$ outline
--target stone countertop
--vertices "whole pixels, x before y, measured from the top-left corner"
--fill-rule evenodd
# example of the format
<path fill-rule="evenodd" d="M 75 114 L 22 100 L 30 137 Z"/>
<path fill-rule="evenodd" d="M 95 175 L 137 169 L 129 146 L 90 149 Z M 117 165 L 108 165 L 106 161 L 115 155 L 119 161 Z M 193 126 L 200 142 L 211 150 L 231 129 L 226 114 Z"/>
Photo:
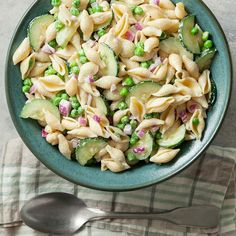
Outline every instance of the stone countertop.
<path fill-rule="evenodd" d="M 1 24 L 0 33 L 0 72 L 2 78 L 0 82 L 0 90 L 2 94 L 0 101 L 0 107 L 1 111 L 0 122 L 1 137 L 0 152 L 1 153 L 3 145 L 8 139 L 16 137 L 17 133 L 14 127 L 9 114 L 7 107 L 4 88 L 4 67 L 6 54 L 8 46 L 10 40 L 14 30 L 18 22 L 26 10 L 33 1 L 34 0 L 23 0 L 19 1 L 13 0 L 6 1 L 1 1 L 0 4 L 1 13 L 0 18 L 0 26 Z M 236 1 L 232 0 L 224 0 L 224 6 L 217 4 L 215 0 L 204 0 L 204 1 L 212 11 L 215 15 L 221 24 L 224 30 L 229 42 L 231 50 L 233 60 L 233 64 L 236 64 L 236 25 L 234 20 L 235 18 L 236 5 Z M 216 145 L 236 147 L 236 104 L 235 100 L 236 88 L 236 83 L 234 83 L 233 88 L 231 103 L 223 125 L 220 130 L 213 143 Z M 234 71 L 234 78 L 236 78 L 236 71 Z"/>

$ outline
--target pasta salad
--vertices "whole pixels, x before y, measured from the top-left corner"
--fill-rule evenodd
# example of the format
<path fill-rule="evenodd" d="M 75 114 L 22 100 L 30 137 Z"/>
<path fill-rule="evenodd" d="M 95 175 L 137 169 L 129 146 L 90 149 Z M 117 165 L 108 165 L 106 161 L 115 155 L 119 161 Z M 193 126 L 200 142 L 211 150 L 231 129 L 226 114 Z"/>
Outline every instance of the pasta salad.
<path fill-rule="evenodd" d="M 31 22 L 28 28 L 28 35 L 19 46 L 13 56 L 13 64 L 20 64 L 20 70 L 22 77 L 22 92 L 28 97 L 21 113 L 21 118 L 31 118 L 37 120 L 42 128 L 42 136 L 49 144 L 58 146 L 59 151 L 68 159 L 77 160 L 81 165 L 85 166 L 101 163 L 101 171 L 108 170 L 115 172 L 120 172 L 128 169 L 141 162 L 148 163 L 164 164 L 175 158 L 180 150 L 180 144 L 185 141 L 197 139 L 201 140 L 205 126 L 206 112 L 215 99 L 216 88 L 214 82 L 210 77 L 210 68 L 212 60 L 216 52 L 210 33 L 202 30 L 196 21 L 196 16 L 188 14 L 183 3 L 174 4 L 169 0 L 125 0 L 115 1 L 93 0 L 51 0 L 52 8 L 49 13 L 35 18 Z"/>

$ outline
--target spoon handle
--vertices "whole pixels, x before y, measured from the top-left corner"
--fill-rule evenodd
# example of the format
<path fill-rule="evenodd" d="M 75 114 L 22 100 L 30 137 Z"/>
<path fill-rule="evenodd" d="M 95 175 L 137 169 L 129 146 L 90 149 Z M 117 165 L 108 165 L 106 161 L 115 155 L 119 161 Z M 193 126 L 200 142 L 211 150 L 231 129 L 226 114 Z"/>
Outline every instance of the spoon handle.
<path fill-rule="evenodd" d="M 94 217 L 92 217 L 92 220 L 108 218 L 125 219 L 145 219 L 160 220 L 164 220 L 173 223 L 177 225 L 193 227 L 208 228 L 213 228 L 217 227 L 219 220 L 219 208 L 212 206 L 204 206 L 194 206 L 178 208 L 168 211 L 156 213 L 145 213 L 137 212 L 133 213 L 117 212 L 106 212 L 94 209 Z"/>

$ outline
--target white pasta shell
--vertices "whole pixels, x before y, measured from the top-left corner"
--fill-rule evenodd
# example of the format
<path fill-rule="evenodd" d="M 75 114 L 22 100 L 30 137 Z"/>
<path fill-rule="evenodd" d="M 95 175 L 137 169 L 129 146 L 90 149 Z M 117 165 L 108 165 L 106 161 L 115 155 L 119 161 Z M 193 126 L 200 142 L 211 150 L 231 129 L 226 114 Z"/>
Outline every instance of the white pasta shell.
<path fill-rule="evenodd" d="M 169 84 L 171 82 L 175 75 L 175 69 L 170 65 L 168 65 L 167 73 L 166 78 L 166 84 Z"/>
<path fill-rule="evenodd" d="M 71 78 L 71 79 L 67 81 L 65 85 L 65 89 L 68 95 L 71 96 L 75 96 L 77 94 L 78 88 L 77 89 L 78 85 L 78 81 L 74 78 Z"/>
<path fill-rule="evenodd" d="M 170 54 L 169 59 L 169 64 L 175 68 L 175 70 L 179 72 L 183 70 L 182 69 L 183 61 L 181 56 L 177 54 Z"/>
<path fill-rule="evenodd" d="M 142 130 L 151 129 L 151 128 L 156 126 L 160 126 L 164 125 L 165 122 L 164 121 L 160 119 L 153 118 L 151 119 L 146 119 L 142 121 L 136 129 L 138 132 L 138 130 Z"/>
<path fill-rule="evenodd" d="M 67 67 L 65 61 L 56 55 L 54 54 L 50 56 L 49 56 L 52 62 L 52 66 L 59 74 L 63 76 L 65 75 L 67 71 Z"/>
<path fill-rule="evenodd" d="M 150 26 L 153 26 L 163 31 L 173 32 L 177 32 L 179 27 L 179 20 L 164 18 L 160 19 L 158 19 L 151 21 L 150 20 L 147 24 Z"/>
<path fill-rule="evenodd" d="M 96 30 L 101 24 L 105 24 L 105 23 L 110 21 L 112 18 L 112 11 L 108 11 L 104 12 L 98 12 L 91 15 L 91 17 L 94 23 L 95 27 Z"/>
<path fill-rule="evenodd" d="M 173 4 L 171 0 L 160 0 L 159 2 L 159 6 L 162 8 L 166 9 L 173 10 L 175 9 L 175 5 Z"/>
<path fill-rule="evenodd" d="M 190 76 L 190 74 L 185 70 L 181 70 L 183 71 L 177 71 L 175 74 L 176 78 L 178 79 L 182 79 Z"/>
<path fill-rule="evenodd" d="M 89 5 L 89 0 L 80 0 L 80 4 L 79 9 L 82 10 L 87 9 L 88 3 Z"/>
<path fill-rule="evenodd" d="M 98 65 L 94 64 L 96 63 L 90 62 L 88 62 L 84 64 L 80 67 L 80 71 L 78 79 L 79 82 L 85 82 L 85 80 L 88 76 L 92 76 L 97 74 L 99 69 Z"/>
<path fill-rule="evenodd" d="M 59 133 L 58 138 L 59 143 L 58 148 L 61 153 L 62 154 L 68 159 L 70 159 L 71 156 L 71 152 L 69 144 L 67 140 L 64 136 L 65 135 L 60 134 Z"/>
<path fill-rule="evenodd" d="M 15 65 L 24 60 L 28 57 L 31 51 L 30 42 L 29 43 L 29 38 L 25 38 L 16 50 L 14 54 L 13 55 L 13 61 L 14 65 Z"/>
<path fill-rule="evenodd" d="M 61 48 L 56 51 L 56 54 L 57 56 L 66 60 L 69 60 L 73 55 L 77 53 L 76 49 L 73 45 L 69 44 L 64 48 Z"/>
<path fill-rule="evenodd" d="M 135 68 L 127 71 L 127 74 L 133 77 L 143 81 L 148 80 L 152 77 L 152 73 L 147 69 L 146 68 L 138 67 L 139 68 Z"/>
<path fill-rule="evenodd" d="M 45 110 L 44 113 L 46 123 L 50 126 L 53 131 L 63 131 L 63 129 L 61 125 L 60 120 L 51 113 L 50 112 Z"/>
<path fill-rule="evenodd" d="M 46 140 L 49 144 L 53 145 L 57 145 L 59 143 L 58 136 L 58 135 L 62 134 L 60 132 L 56 131 L 57 132 L 50 133 L 47 135 Z"/>
<path fill-rule="evenodd" d="M 135 97 L 131 97 L 130 100 L 130 111 L 133 116 L 140 122 L 142 121 L 144 116 L 146 112 L 145 106 L 144 105 L 141 100 L 140 100 Z"/>
<path fill-rule="evenodd" d="M 75 50 L 80 50 L 81 48 L 81 41 L 80 36 L 78 32 L 76 32 L 71 39 L 70 42 L 74 47 L 75 48 L 77 49 Z"/>
<path fill-rule="evenodd" d="M 122 98 L 119 92 L 119 89 L 122 87 L 118 85 L 116 90 L 114 91 L 108 90 L 104 90 L 103 94 L 104 96 L 107 100 L 116 101 L 120 100 Z M 116 106 L 115 104 L 114 106 Z"/>
<path fill-rule="evenodd" d="M 86 10 L 83 10 L 80 16 L 80 28 L 83 33 L 83 40 L 85 41 L 89 40 L 92 34 L 94 29 L 94 25 L 93 20 L 90 16 Z"/>
<path fill-rule="evenodd" d="M 96 97 L 100 96 L 100 93 L 93 84 L 91 84 L 86 82 L 84 83 L 79 83 L 78 86 L 88 93 L 92 95 L 92 96 L 96 96 Z"/>
<path fill-rule="evenodd" d="M 155 50 L 151 50 L 153 51 L 149 53 L 146 52 L 143 56 L 136 56 L 136 55 L 130 58 L 130 60 L 138 62 L 142 62 L 147 61 L 153 58 L 157 53 L 158 49 L 153 49 Z"/>
<path fill-rule="evenodd" d="M 161 30 L 153 26 L 147 26 L 149 27 L 145 27 L 142 31 L 145 36 L 150 37 L 152 36 L 159 37 L 161 36 L 162 32 Z"/>
<path fill-rule="evenodd" d="M 129 20 L 128 15 L 126 12 L 120 19 L 117 23 L 112 30 L 112 32 L 114 35 L 115 36 L 121 37 L 128 31 L 129 25 Z"/>
<path fill-rule="evenodd" d="M 40 83 L 47 91 L 52 92 L 57 92 L 65 89 L 65 83 L 61 78 L 56 75 L 51 75 L 49 76 L 39 77 L 38 80 Z"/>
<path fill-rule="evenodd" d="M 208 109 L 209 105 L 208 103 L 205 95 L 204 95 L 200 97 L 196 97 L 192 98 L 192 99 L 201 105 L 204 109 Z"/>
<path fill-rule="evenodd" d="M 118 173 L 116 172 L 121 172 L 130 168 L 126 162 L 117 162 L 111 159 L 105 159 L 101 160 L 101 170 L 103 171 L 107 169 L 108 169 L 113 172 Z"/>
<path fill-rule="evenodd" d="M 119 110 L 114 113 L 113 118 L 113 123 L 115 126 L 120 122 L 121 118 L 125 116 L 129 113 L 129 109 L 125 109 L 127 110 Z"/>
<path fill-rule="evenodd" d="M 158 92 L 157 92 L 153 94 L 152 95 L 156 97 L 163 97 L 168 96 L 172 94 L 175 94 L 180 92 L 180 88 L 176 87 L 175 86 L 170 84 L 165 84 L 167 85 L 163 85 Z"/>
<path fill-rule="evenodd" d="M 96 85 L 96 86 L 104 89 L 110 89 L 113 84 L 115 84 L 115 85 L 119 83 L 121 80 L 122 82 L 122 78 L 120 78 L 113 76 L 104 76 L 102 77 L 93 83 Z"/>
<path fill-rule="evenodd" d="M 190 77 L 185 77 L 187 78 L 180 79 L 176 79 L 174 85 L 179 88 L 181 89 L 181 94 L 185 95 L 189 95 L 193 97 L 201 97 L 203 94 L 200 87 L 195 79 Z"/>
<path fill-rule="evenodd" d="M 35 57 L 36 61 L 44 63 L 48 62 L 52 62 L 51 61 L 49 57 L 49 54 L 45 53 L 41 50 L 39 50 L 39 51 L 35 53 Z"/>
<path fill-rule="evenodd" d="M 156 154 L 150 158 L 150 161 L 156 163 L 156 164 L 160 164 L 167 163 L 174 159 L 178 153 L 179 153 L 180 149 L 172 149 L 160 148 Z"/>
<path fill-rule="evenodd" d="M 175 102 L 175 99 L 172 97 L 168 97 L 158 98 L 154 97 L 150 99 L 146 104 L 146 108 L 148 112 L 149 113 L 156 112 L 160 113 L 165 111 L 169 106 Z"/>
<path fill-rule="evenodd" d="M 173 19 L 177 19 L 177 17 L 175 13 L 175 10 L 163 9 L 163 11 L 165 15 L 166 18 Z"/>
<path fill-rule="evenodd" d="M 165 17 L 163 12 L 161 8 L 159 6 L 151 4 L 143 4 L 142 7 L 145 13 L 146 12 L 147 12 L 149 16 L 149 18 L 151 18 L 153 20 L 161 18 L 164 18 Z"/>
<path fill-rule="evenodd" d="M 165 120 L 163 121 L 165 122 L 163 126 L 161 126 L 160 130 L 163 135 L 169 128 L 170 128 L 174 125 L 175 119 L 175 109 L 174 107 L 170 107 L 170 108 L 163 112 L 160 117 L 161 120 Z"/>
<path fill-rule="evenodd" d="M 176 106 L 183 104 L 187 102 L 191 99 L 191 95 L 183 95 L 175 94 L 177 95 L 173 95 L 173 97 L 175 100 L 175 102 L 171 105 Z"/>
<path fill-rule="evenodd" d="M 132 24 L 136 23 L 136 20 L 132 13 L 132 12 L 129 7 L 123 4 L 119 4 L 114 3 L 111 7 L 113 11 L 115 20 L 116 20 L 117 23 L 124 15 L 125 13 L 128 17 L 128 21 L 131 25 Z"/>
<path fill-rule="evenodd" d="M 119 142 L 115 142 L 114 140 L 109 140 L 108 143 L 109 145 L 124 152 L 129 149 L 129 139 L 125 139 L 127 140 L 123 140 Z"/>
<path fill-rule="evenodd" d="M 175 15 L 178 17 L 176 18 L 183 19 L 187 14 L 187 12 L 186 12 L 184 4 L 181 2 L 179 3 L 177 3 L 175 9 Z"/>
<path fill-rule="evenodd" d="M 45 40 L 47 43 L 51 41 L 56 38 L 57 33 L 56 28 L 56 22 L 53 22 L 53 23 L 49 25 L 46 31 L 45 36 Z"/>
<path fill-rule="evenodd" d="M 86 138 L 92 138 L 97 137 L 97 134 L 90 129 L 92 128 L 86 127 L 79 127 L 81 128 L 74 129 L 70 131 L 66 132 L 72 137 L 81 139 Z"/>
<path fill-rule="evenodd" d="M 158 82 L 165 79 L 168 71 L 168 59 L 165 59 L 164 63 L 156 68 L 154 71 L 152 75 L 153 80 L 157 81 Z"/>
<path fill-rule="evenodd" d="M 29 75 L 30 77 L 34 77 L 41 76 L 43 73 L 48 67 L 51 63 L 46 63 L 36 62 L 33 68 L 30 72 Z"/>
<path fill-rule="evenodd" d="M 120 54 L 122 57 L 126 57 L 129 58 L 133 56 L 134 55 L 134 51 L 135 47 L 134 43 L 128 40 L 124 39 L 120 39 L 121 43 L 121 50 Z"/>
<path fill-rule="evenodd" d="M 70 117 L 64 117 L 61 122 L 62 127 L 67 130 L 72 130 L 80 127 L 80 126 L 77 120 L 74 119 Z"/>
<path fill-rule="evenodd" d="M 205 70 L 201 75 L 198 80 L 198 83 L 203 93 L 204 94 L 208 94 L 211 90 L 210 72 L 209 70 Z"/>
<path fill-rule="evenodd" d="M 128 58 L 120 57 L 120 58 L 122 62 L 126 67 L 128 70 L 134 69 L 139 67 L 140 66 L 139 63 L 134 61 L 130 60 L 130 58 Z"/>
<path fill-rule="evenodd" d="M 159 39 L 155 37 L 151 37 L 147 39 L 144 43 L 144 51 L 150 53 L 151 51 L 159 46 Z"/>
<path fill-rule="evenodd" d="M 192 77 L 196 78 L 196 79 L 198 78 L 200 74 L 199 72 L 199 68 L 196 62 L 193 61 L 186 56 L 184 55 L 182 56 L 184 65 L 186 69 Z"/>
<path fill-rule="evenodd" d="M 32 54 L 21 62 L 20 66 L 21 76 L 22 74 L 22 79 L 26 78 L 29 75 L 35 64 L 35 55 L 34 53 Z"/>

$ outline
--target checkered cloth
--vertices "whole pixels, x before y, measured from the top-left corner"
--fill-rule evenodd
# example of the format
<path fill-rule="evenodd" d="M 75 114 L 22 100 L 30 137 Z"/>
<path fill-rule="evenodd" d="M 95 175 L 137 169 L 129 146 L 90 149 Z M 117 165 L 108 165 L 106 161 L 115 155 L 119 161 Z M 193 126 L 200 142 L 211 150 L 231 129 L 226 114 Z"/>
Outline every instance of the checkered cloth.
<path fill-rule="evenodd" d="M 39 194 L 50 192 L 66 192 L 74 194 L 85 201 L 88 206 L 109 211 L 151 212 L 172 209 L 177 207 L 204 204 L 209 204 L 217 206 L 221 209 L 221 219 L 218 228 L 207 230 L 192 228 L 180 227 L 167 222 L 152 220 L 123 220 L 117 219 L 96 221 L 87 223 L 83 229 L 75 235 L 84 236 L 166 236 L 222 235 L 236 235 L 236 149 L 232 148 L 224 148 L 216 146 L 211 146 L 206 153 L 187 169 L 176 176 L 160 184 L 139 190 L 128 192 L 106 192 L 88 189 L 71 183 L 54 174 L 35 158 L 19 138 L 10 141 L 6 144 L 3 155 L 1 159 L 0 180 L 0 235 L 7 236 L 20 235 L 25 236 L 46 235 L 33 230 L 21 223 L 19 212 L 24 203 L 31 198 Z"/>

